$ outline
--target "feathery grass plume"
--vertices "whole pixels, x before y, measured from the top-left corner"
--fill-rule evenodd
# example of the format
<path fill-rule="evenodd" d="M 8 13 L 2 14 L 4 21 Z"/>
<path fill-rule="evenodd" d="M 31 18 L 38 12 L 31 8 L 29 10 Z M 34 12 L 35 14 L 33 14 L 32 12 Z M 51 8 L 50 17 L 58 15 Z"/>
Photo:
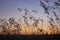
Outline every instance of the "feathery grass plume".
<path fill-rule="evenodd" d="M 27 25 L 27 27 L 31 25 L 28 24 L 28 20 L 26 16 L 23 16 L 25 24 Z"/>
<path fill-rule="evenodd" d="M 40 2 L 40 6 L 45 7 L 46 6 L 41 0 Z"/>
<path fill-rule="evenodd" d="M 55 7 L 56 6 L 60 6 L 60 3 L 56 2 L 54 2 Z"/>
<path fill-rule="evenodd" d="M 47 13 L 49 16 L 49 11 L 47 10 L 49 10 L 46 5 L 47 4 L 45 4 L 41 1 L 40 0 L 40 4 L 44 9 L 46 14 Z"/>
<path fill-rule="evenodd" d="M 0 19 L 0 24 L 3 25 L 3 24 L 5 25 L 3 26 L 8 25 L 8 23 L 6 19 Z"/>
<path fill-rule="evenodd" d="M 60 3 L 59 2 L 54 2 L 54 4 L 52 6 L 50 6 L 51 8 L 51 12 L 54 11 L 53 13 L 54 14 L 55 18 L 52 18 L 52 17 L 48 17 L 52 15 L 47 15 L 49 20 L 48 21 L 52 27 L 56 28 L 56 29 L 58 29 L 58 23 L 56 23 L 58 21 L 59 22 L 60 19 L 59 19 L 59 17 L 56 12 L 56 14 L 54 10 L 57 9 L 58 10 L 56 7 L 56 6 L 60 6 Z M 40 2 L 41 4 L 44 4 L 45 7 L 46 7 L 46 4 L 44 2 Z M 50 9 L 49 8 L 47 12 L 50 11 Z M 43 6 L 42 7 L 44 8 Z M 53 9 L 53 10 L 52 10 Z M 50 12 L 49 12 L 50 13 Z M 55 20 L 54 20 L 55 19 Z"/>
<path fill-rule="evenodd" d="M 47 4 L 49 2 L 50 1 L 46 0 L 45 0 Z"/>
<path fill-rule="evenodd" d="M 55 17 L 55 20 L 59 22 L 60 19 L 59 18 L 57 14 L 57 12 L 56 14 L 54 10 L 53 12 Z"/>
<path fill-rule="evenodd" d="M 14 27 L 19 31 L 21 31 L 21 25 L 17 22 L 15 22 Z"/>
<path fill-rule="evenodd" d="M 1 25 L 0 23 L 0 27 L 2 30 L 1 29 L 2 33 L 2 34 L 6 33 L 4 34 L 8 33 L 8 28 L 9 24 L 8 24 L 6 19 L 0 19 L 1 23 L 0 21 Z"/>
<path fill-rule="evenodd" d="M 39 18 L 39 19 L 42 23 L 43 26 L 43 24 L 44 20 Z"/>
<path fill-rule="evenodd" d="M 45 10 L 45 14 L 46 12 L 49 16 L 49 14 L 48 10 Z"/>
<path fill-rule="evenodd" d="M 59 18 L 57 16 L 56 19 L 57 20 L 59 21 Z"/>
<path fill-rule="evenodd" d="M 52 7 L 53 9 L 57 9 L 53 6 Z"/>
<path fill-rule="evenodd" d="M 33 18 L 31 15 L 30 20 Z"/>
<path fill-rule="evenodd" d="M 14 25 L 14 27 L 19 28 L 20 26 L 20 24 L 16 22 Z"/>
<path fill-rule="evenodd" d="M 30 20 L 34 18 L 30 13 L 30 17 L 29 18 Z"/>
<path fill-rule="evenodd" d="M 49 20 L 50 18 L 50 22 L 51 20 L 54 24 L 54 19 L 51 17 L 47 16 L 48 18 Z"/>
<path fill-rule="evenodd" d="M 9 20 L 8 20 L 11 25 L 15 23 L 15 19 L 13 18 L 9 18 Z"/>
<path fill-rule="evenodd" d="M 36 27 L 37 27 L 38 23 L 39 23 L 39 19 L 33 19 L 34 21 L 33 26 Z"/>
<path fill-rule="evenodd" d="M 57 1 L 60 2 L 60 0 Z"/>
<path fill-rule="evenodd" d="M 37 14 L 37 11 L 35 10 L 33 10 L 31 11 Z"/>
<path fill-rule="evenodd" d="M 24 17 L 23 15 L 21 16 L 25 19 L 27 19 L 25 15 Z"/>
<path fill-rule="evenodd" d="M 50 18 L 51 21 L 54 22 L 53 18 Z"/>
<path fill-rule="evenodd" d="M 20 12 L 23 10 L 20 8 L 16 9 Z"/>
<path fill-rule="evenodd" d="M 44 30 L 39 28 L 37 29 L 40 33 L 41 32 Z"/>
<path fill-rule="evenodd" d="M 25 15 L 28 15 L 29 10 L 28 9 L 24 9 L 25 13 Z"/>
<path fill-rule="evenodd" d="M 5 26 L 1 25 L 2 30 L 2 34 L 5 33 L 7 33 L 7 30 Z"/>
<path fill-rule="evenodd" d="M 7 19 L 1 19 L 0 22 L 1 20 L 0 24 L 1 23 L 0 25 L 3 27 L 7 26 L 8 24 L 6 20 Z"/>
<path fill-rule="evenodd" d="M 49 22 L 53 29 L 54 26 L 50 20 Z"/>
<path fill-rule="evenodd" d="M 49 29 L 53 32 L 52 33 L 56 34 L 58 30 L 58 28 L 53 18 L 52 17 L 48 17 L 49 21 L 48 21 L 51 26 L 51 29 Z M 55 32 L 55 30 L 56 30 L 56 31 Z"/>

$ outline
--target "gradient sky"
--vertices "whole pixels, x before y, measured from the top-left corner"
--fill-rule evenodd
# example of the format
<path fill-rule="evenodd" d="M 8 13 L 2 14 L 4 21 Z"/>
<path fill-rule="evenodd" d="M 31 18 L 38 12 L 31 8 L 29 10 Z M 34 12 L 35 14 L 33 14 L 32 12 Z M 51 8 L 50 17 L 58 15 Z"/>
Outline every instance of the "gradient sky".
<path fill-rule="evenodd" d="M 42 14 L 43 13 L 43 10 L 40 6 L 39 0 L 0 0 L 0 17 L 4 18 L 15 17 L 19 17 L 20 14 L 18 13 L 17 9 L 20 8 L 25 8 L 30 10 L 34 9 L 32 10 L 38 10 L 36 11 L 41 12 L 39 14 L 41 15 L 39 16 L 43 15 L 44 17 L 44 14 Z M 54 0 L 54 1 L 55 1 L 56 0 Z"/>
<path fill-rule="evenodd" d="M 38 9 L 38 5 L 39 5 L 37 0 L 0 0 L 0 17 L 6 17 L 15 16 L 19 15 L 17 12 L 18 7 L 19 8 L 23 8 L 32 9 Z"/>

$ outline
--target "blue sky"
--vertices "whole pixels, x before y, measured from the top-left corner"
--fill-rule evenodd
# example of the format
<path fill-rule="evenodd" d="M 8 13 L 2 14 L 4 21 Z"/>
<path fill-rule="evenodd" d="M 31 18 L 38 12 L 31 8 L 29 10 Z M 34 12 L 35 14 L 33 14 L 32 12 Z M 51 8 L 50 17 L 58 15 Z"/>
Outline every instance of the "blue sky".
<path fill-rule="evenodd" d="M 37 0 L 0 0 L 0 17 L 8 17 L 18 15 L 17 10 L 17 8 L 21 8 L 34 9 L 38 9 L 38 5 L 39 5 Z"/>
<path fill-rule="evenodd" d="M 40 6 L 39 0 L 0 0 L 0 17 L 5 18 L 13 17 L 17 17 L 18 18 L 20 14 L 18 13 L 17 9 L 20 8 L 25 8 L 31 10 L 37 10 L 39 13 L 40 11 L 39 16 L 43 16 L 45 15 L 41 13 L 43 13 L 43 8 L 41 7 Z"/>

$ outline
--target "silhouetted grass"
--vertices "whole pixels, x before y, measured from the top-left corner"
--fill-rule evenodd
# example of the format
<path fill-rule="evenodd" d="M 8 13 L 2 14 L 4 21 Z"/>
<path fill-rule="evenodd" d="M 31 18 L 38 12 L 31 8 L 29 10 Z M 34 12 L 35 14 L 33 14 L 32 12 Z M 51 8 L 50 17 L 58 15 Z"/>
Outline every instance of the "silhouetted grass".
<path fill-rule="evenodd" d="M 0 35 L 0 40 L 56 40 L 60 39 L 60 35 L 54 34 L 56 35 Z"/>

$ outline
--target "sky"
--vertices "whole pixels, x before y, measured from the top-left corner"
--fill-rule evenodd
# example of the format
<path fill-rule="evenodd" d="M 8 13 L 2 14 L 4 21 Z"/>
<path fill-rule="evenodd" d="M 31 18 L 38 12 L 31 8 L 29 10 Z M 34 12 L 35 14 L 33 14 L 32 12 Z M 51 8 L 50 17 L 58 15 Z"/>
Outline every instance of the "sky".
<path fill-rule="evenodd" d="M 17 11 L 18 8 L 22 8 L 31 9 L 38 9 L 38 1 L 36 0 L 0 0 L 0 17 L 6 17 L 4 18 L 8 17 L 12 17 L 17 16 L 19 15 Z"/>
<path fill-rule="evenodd" d="M 42 16 L 45 17 L 45 15 L 41 13 L 43 13 L 43 8 L 41 7 L 40 6 L 39 0 L 0 0 L 0 17 L 5 18 L 14 17 L 19 18 L 20 15 L 18 11 L 16 10 L 19 8 L 25 8 L 29 10 L 36 10 L 40 13 L 38 15 L 42 17 Z M 56 0 L 54 0 L 54 1 L 55 1 Z M 50 1 L 50 3 L 51 3 L 51 2 Z"/>

